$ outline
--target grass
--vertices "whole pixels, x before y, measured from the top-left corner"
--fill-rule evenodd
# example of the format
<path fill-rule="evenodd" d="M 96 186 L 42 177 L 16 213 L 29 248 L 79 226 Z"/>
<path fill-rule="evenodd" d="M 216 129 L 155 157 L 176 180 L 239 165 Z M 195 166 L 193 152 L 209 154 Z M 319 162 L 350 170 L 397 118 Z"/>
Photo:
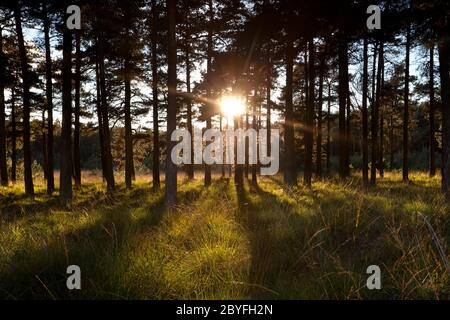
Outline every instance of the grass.
<path fill-rule="evenodd" d="M 413 173 L 411 183 L 403 184 L 399 174 L 389 172 L 375 189 L 365 192 L 361 191 L 359 179 L 355 178 L 343 184 L 332 179 L 314 182 L 312 190 L 300 187 L 285 191 L 280 177 L 260 178 L 258 186 L 246 185 L 238 190 L 231 181 L 218 179 L 206 190 L 200 180 L 179 183 L 179 206 L 168 213 L 163 206 L 163 191 L 152 191 L 146 177 L 138 178 L 132 191 L 127 191 L 121 185 L 112 196 L 105 194 L 104 186 L 97 176 L 89 176 L 82 188 L 76 191 L 71 210 L 59 206 L 57 196 L 47 196 L 42 181 L 34 198 L 24 198 L 22 184 L 0 189 L 0 298 L 13 299 L 333 299 L 450 299 L 449 272 L 445 266 L 449 258 L 450 228 L 449 207 L 439 190 L 439 178 L 430 178 L 424 173 Z M 80 265 L 82 275 L 82 290 L 69 291 L 66 287 L 66 267 L 72 264 Z M 382 291 L 366 289 L 367 267 L 374 264 L 380 266 L 382 273 Z"/>

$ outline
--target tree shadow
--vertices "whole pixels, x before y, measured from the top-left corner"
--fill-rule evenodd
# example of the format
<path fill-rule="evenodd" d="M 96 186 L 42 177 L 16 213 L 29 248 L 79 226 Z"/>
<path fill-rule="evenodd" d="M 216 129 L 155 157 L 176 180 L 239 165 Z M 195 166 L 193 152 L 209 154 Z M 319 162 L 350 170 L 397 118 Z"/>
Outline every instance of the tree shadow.
<path fill-rule="evenodd" d="M 236 186 L 236 190 L 239 210 L 238 216 L 246 231 L 250 243 L 251 255 L 251 264 L 248 282 L 249 296 L 253 299 L 276 299 L 285 298 L 282 287 L 284 283 L 288 285 L 291 280 L 295 278 L 295 273 L 292 269 L 292 258 L 290 254 L 301 256 L 301 247 L 292 243 L 292 234 L 285 234 L 278 232 L 274 228 L 275 221 L 279 218 L 287 219 L 297 226 L 306 225 L 308 218 L 294 213 L 294 206 L 282 200 L 272 193 L 264 190 L 258 185 L 249 185 L 249 191 L 243 186 Z M 294 238 L 298 236 L 300 240 L 304 236 L 302 228 L 297 228 Z M 260 208 L 276 208 L 273 212 L 268 209 L 264 213 Z M 291 244 L 289 253 L 283 249 Z M 254 197 L 257 197 L 258 203 L 254 203 Z"/>
<path fill-rule="evenodd" d="M 127 196 L 120 201 L 116 199 L 109 203 L 108 207 L 100 207 L 97 211 L 99 218 L 91 223 L 70 229 L 58 234 L 52 235 L 44 241 L 44 245 L 36 245 L 23 243 L 3 264 L 7 266 L 0 274 L 0 297 L 7 299 L 74 299 L 119 298 L 120 289 L 116 277 L 121 277 L 120 273 L 126 269 L 124 258 L 130 254 L 131 246 L 128 245 L 140 235 L 144 233 L 151 238 L 153 229 L 159 227 L 166 212 L 164 204 L 164 191 L 152 191 L 148 189 L 133 189 Z M 66 269 L 71 264 L 80 266 L 82 274 L 82 290 L 68 290 L 66 286 Z M 179 192 L 182 205 L 187 205 L 197 200 L 203 192 L 203 188 L 197 187 Z"/>

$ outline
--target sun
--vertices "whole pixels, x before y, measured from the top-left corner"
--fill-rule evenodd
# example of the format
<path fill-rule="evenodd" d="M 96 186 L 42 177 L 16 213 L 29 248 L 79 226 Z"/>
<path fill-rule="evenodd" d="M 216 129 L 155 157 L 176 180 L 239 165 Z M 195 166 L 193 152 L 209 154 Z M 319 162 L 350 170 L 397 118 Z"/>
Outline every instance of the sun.
<path fill-rule="evenodd" d="M 245 111 L 245 102 L 243 98 L 242 97 L 234 96 L 226 96 L 222 98 L 220 102 L 220 106 L 222 113 L 226 116 L 230 118 L 241 115 L 246 112 Z"/>

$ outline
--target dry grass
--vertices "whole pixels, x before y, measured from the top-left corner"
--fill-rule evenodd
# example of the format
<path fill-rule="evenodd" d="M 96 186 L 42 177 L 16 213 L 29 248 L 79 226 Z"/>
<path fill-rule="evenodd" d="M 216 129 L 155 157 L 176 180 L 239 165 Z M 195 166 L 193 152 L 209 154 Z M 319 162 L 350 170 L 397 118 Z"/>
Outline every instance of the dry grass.
<path fill-rule="evenodd" d="M 209 189 L 203 188 L 201 179 L 189 183 L 180 178 L 179 208 L 168 213 L 163 207 L 163 191 L 150 190 L 150 176 L 138 176 L 133 190 L 127 191 L 120 185 L 114 195 L 107 195 L 97 173 L 83 175 L 84 187 L 76 192 L 72 210 L 59 207 L 57 196 L 46 196 L 43 182 L 38 182 L 37 194 L 33 199 L 22 197 L 22 185 L 0 189 L 0 297 L 12 299 L 28 298 L 69 299 L 87 298 L 190 299 L 233 299 L 256 298 L 295 299 L 430 299 L 450 299 L 448 264 L 450 233 L 449 206 L 440 194 L 438 177 L 431 179 L 424 173 L 414 173 L 410 184 L 402 184 L 400 174 L 390 173 L 371 191 L 363 192 L 357 177 L 343 184 L 332 179 L 314 182 L 312 191 L 301 187 L 285 191 L 279 177 L 260 179 L 258 187 L 247 185 L 239 190 L 228 180 L 217 179 Z M 65 269 L 70 264 L 80 265 L 82 272 L 82 290 L 76 292 L 65 288 Z M 382 291 L 371 291 L 366 288 L 366 267 L 373 264 L 380 265 L 382 272 Z"/>

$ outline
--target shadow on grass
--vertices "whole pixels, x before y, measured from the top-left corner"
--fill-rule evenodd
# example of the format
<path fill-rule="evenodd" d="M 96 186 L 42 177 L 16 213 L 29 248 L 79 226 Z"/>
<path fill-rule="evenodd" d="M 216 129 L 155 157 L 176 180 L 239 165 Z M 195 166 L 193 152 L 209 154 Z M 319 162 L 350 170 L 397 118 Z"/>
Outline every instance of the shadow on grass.
<path fill-rule="evenodd" d="M 249 273 L 249 296 L 253 299 L 276 299 L 289 298 L 289 290 L 296 290 L 288 287 L 295 277 L 292 267 L 292 260 L 296 259 L 291 254 L 301 256 L 300 247 L 293 242 L 291 238 L 292 234 L 280 233 L 274 230 L 274 226 L 276 219 L 284 217 L 297 226 L 306 225 L 308 218 L 298 215 L 293 212 L 294 207 L 288 203 L 282 200 L 271 192 L 267 192 L 257 185 L 251 185 L 248 192 L 245 187 L 240 186 L 236 186 L 240 219 L 248 233 L 251 249 L 251 267 Z M 296 230 L 297 234 L 294 237 L 302 238 L 303 229 L 301 227 Z M 267 208 L 279 208 L 272 211 Z M 259 202 L 255 204 L 255 196 Z M 289 252 L 286 251 L 287 247 Z"/>
<path fill-rule="evenodd" d="M 8 266 L 0 275 L 0 298 L 11 299 L 74 299 L 121 298 L 122 291 L 117 286 L 121 271 L 125 271 L 127 267 L 123 258 L 129 249 L 128 245 L 136 236 L 159 226 L 166 211 L 164 204 L 164 190 L 153 191 L 147 188 L 143 189 L 136 188 L 123 194 L 117 195 L 109 199 L 103 199 L 93 205 L 100 217 L 87 225 L 76 226 L 71 230 L 67 230 L 58 234 L 51 234 L 41 243 L 36 244 L 24 242 L 4 264 Z M 66 286 L 66 269 L 71 264 L 80 266 L 82 275 L 82 290 L 69 291 Z M 179 197 L 183 199 L 183 204 L 189 204 L 199 198 L 203 189 L 199 187 L 193 187 L 181 192 Z M 81 208 L 83 204 L 78 204 L 75 208 Z M 73 209 L 69 214 L 75 214 Z M 98 203 L 109 204 L 104 206 Z"/>

